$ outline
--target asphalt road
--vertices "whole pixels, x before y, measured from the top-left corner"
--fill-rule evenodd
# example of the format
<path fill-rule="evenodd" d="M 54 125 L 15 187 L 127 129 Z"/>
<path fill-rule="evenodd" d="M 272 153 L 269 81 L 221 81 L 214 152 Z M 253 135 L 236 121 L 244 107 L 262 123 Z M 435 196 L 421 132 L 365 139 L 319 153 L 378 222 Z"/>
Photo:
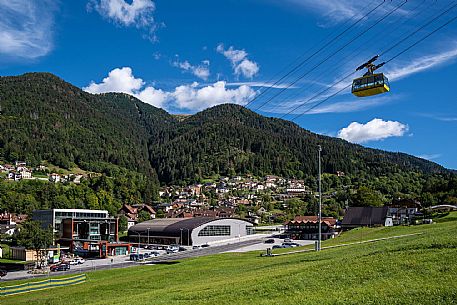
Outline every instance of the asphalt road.
<path fill-rule="evenodd" d="M 259 238 L 236 242 L 229 244 L 215 245 L 205 248 L 189 250 L 171 254 L 165 254 L 142 261 L 136 262 L 129 260 L 129 255 L 112 257 L 105 259 L 94 259 L 86 260 L 85 264 L 72 266 L 70 270 L 41 274 L 30 274 L 25 271 L 10 272 L 4 277 L 0 279 L 0 281 L 6 281 L 39 278 L 45 278 L 51 276 L 58 276 L 70 274 L 80 273 L 98 270 L 102 270 L 120 268 L 124 268 L 141 265 L 176 263 L 184 259 L 209 255 L 232 251 L 254 245 L 263 243 L 265 235 L 259 235 Z M 141 252 L 150 252 L 147 250 L 143 250 L 142 248 Z"/>

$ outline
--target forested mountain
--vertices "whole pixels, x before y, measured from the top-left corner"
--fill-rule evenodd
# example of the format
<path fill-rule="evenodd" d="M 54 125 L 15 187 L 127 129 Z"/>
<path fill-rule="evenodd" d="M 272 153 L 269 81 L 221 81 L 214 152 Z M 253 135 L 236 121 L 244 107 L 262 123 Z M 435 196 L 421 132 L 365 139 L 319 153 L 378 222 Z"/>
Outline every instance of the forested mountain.
<path fill-rule="evenodd" d="M 21 76 L 0 78 L 0 158 L 4 161 L 25 160 L 32 164 L 47 160 L 59 166 L 68 168 L 77 165 L 84 169 L 110 173 L 114 166 L 142 173 L 155 180 L 156 172 L 161 183 L 191 182 L 215 174 L 227 175 L 251 173 L 255 175 L 276 174 L 288 177 L 303 177 L 316 174 L 317 144 L 323 145 L 323 171 L 330 173 L 341 171 L 352 174 L 363 172 L 375 176 L 403 171 L 416 171 L 430 173 L 446 171 L 443 167 L 431 162 L 401 153 L 393 153 L 370 149 L 341 140 L 312 133 L 288 121 L 264 117 L 237 105 L 220 105 L 188 117 L 176 118 L 163 111 L 125 94 L 89 94 L 49 73 L 29 73 Z"/>
<path fill-rule="evenodd" d="M 16 77 L 0 77 L 0 86 L 0 157 L 6 161 L 27 160 L 29 164 L 37 164 L 43 160 L 47 160 L 56 165 L 66 168 L 76 165 L 89 170 L 102 171 L 111 164 L 150 175 L 153 171 L 148 160 L 148 141 L 160 132 L 160 126 L 174 119 L 164 111 L 145 104 L 126 94 L 113 94 L 91 95 L 77 88 L 48 73 L 31 73 Z"/>
<path fill-rule="evenodd" d="M 251 173 L 255 175 L 277 174 L 286 177 L 295 177 L 302 178 L 308 175 L 317 175 L 317 146 L 322 145 L 323 171 L 329 173 L 343 172 L 353 174 L 362 172 L 377 176 L 404 171 L 415 171 L 429 173 L 434 173 L 446 171 L 443 167 L 435 163 L 402 153 L 394 153 L 371 149 L 339 139 L 318 135 L 308 131 L 291 122 L 273 118 L 267 118 L 238 105 L 228 104 L 214 107 L 194 115 L 177 124 L 173 124 L 166 132 L 167 136 L 154 146 L 150 147 L 152 164 L 162 181 L 171 182 L 184 179 L 193 180 L 212 174 L 232 175 L 242 173 Z"/>

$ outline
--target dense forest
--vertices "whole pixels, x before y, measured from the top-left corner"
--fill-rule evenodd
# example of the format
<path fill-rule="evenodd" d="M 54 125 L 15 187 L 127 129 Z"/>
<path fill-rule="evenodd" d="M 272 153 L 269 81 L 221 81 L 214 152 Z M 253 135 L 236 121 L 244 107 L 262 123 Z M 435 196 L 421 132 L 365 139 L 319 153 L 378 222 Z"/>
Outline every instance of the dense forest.
<path fill-rule="evenodd" d="M 159 184 L 182 184 L 196 182 L 215 175 L 237 175 L 252 174 L 256 176 L 271 174 L 305 179 L 312 188 L 317 170 L 317 146 L 322 145 L 323 171 L 331 176 L 338 171 L 344 172 L 351 179 L 350 184 L 368 187 L 385 196 L 396 192 L 413 193 L 419 196 L 429 193 L 436 195 L 439 191 L 427 192 L 423 184 L 434 177 L 446 185 L 453 179 L 450 171 L 435 163 L 405 154 L 381 151 L 349 143 L 343 140 L 314 134 L 289 121 L 261 116 L 241 106 L 228 104 L 214 107 L 191 116 L 176 117 L 126 94 L 115 93 L 92 95 L 48 73 L 29 73 L 14 77 L 0 77 L 0 164 L 23 160 L 33 167 L 45 161 L 65 169 L 78 168 L 102 174 L 94 178 L 86 179 L 79 185 L 68 184 L 56 185 L 38 181 L 0 182 L 0 210 L 8 209 L 14 201 L 14 211 L 21 212 L 36 208 L 59 207 L 98 207 L 114 211 L 124 202 L 150 202 L 156 198 Z M 409 177 L 411 190 L 388 189 L 393 177 Z M 345 185 L 340 178 L 333 183 Z"/>
<path fill-rule="evenodd" d="M 374 176 L 405 171 L 416 171 L 426 173 L 447 172 L 444 168 L 435 163 L 402 153 L 394 153 L 371 149 L 342 140 L 312 133 L 288 121 L 272 118 L 267 118 L 238 105 L 226 104 L 211 108 L 191 116 L 178 124 L 172 124 L 165 132 L 166 136 L 160 139 L 159 143 L 150 147 L 152 164 L 159 176 L 160 180 L 167 183 L 183 180 L 194 181 L 213 174 L 232 175 L 249 173 L 259 176 L 275 174 L 285 177 L 303 178 L 317 173 L 317 146 L 322 145 L 323 171 L 329 173 L 340 171 L 351 174 L 367 173 Z"/>

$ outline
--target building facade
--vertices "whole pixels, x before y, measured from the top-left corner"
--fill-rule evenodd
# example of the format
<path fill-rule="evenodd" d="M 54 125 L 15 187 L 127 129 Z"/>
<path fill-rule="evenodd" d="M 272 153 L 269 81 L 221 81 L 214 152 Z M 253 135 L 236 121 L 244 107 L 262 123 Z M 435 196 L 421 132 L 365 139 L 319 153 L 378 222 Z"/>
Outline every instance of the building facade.
<path fill-rule="evenodd" d="M 49 210 L 37 210 L 33 212 L 32 219 L 41 222 L 43 228 L 53 227 L 56 238 L 56 242 L 63 245 L 69 246 L 72 251 L 75 250 L 86 253 L 87 255 L 100 253 L 100 250 L 104 242 L 114 243 L 118 241 L 118 218 L 110 217 L 108 211 L 104 210 L 72 209 L 51 209 Z"/>
<path fill-rule="evenodd" d="M 138 242 L 150 244 L 179 244 L 189 246 L 209 244 L 225 241 L 240 239 L 247 236 L 255 233 L 254 225 L 250 222 L 242 219 L 230 218 L 198 217 L 190 218 L 174 218 L 156 219 L 138 224 L 129 229 L 128 234 L 131 242 Z"/>
<path fill-rule="evenodd" d="M 293 239 L 308 240 L 317 240 L 319 236 L 319 222 L 317 216 L 296 216 L 293 221 L 289 221 L 284 224 L 286 229 L 284 233 Z M 339 232 L 337 225 L 337 221 L 335 218 L 327 217 L 322 217 L 321 226 L 321 239 L 324 240 L 337 236 Z"/>

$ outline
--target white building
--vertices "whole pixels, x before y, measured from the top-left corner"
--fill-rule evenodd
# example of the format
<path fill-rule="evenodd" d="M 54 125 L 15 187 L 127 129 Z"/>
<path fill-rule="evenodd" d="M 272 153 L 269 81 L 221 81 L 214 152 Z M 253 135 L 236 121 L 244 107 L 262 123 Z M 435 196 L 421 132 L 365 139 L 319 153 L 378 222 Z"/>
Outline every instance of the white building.
<path fill-rule="evenodd" d="M 245 237 L 255 233 L 254 224 L 243 219 L 231 218 L 195 217 L 191 218 L 172 218 L 156 219 L 140 223 L 130 228 L 128 234 L 132 242 L 137 242 L 139 238 L 141 243 L 156 244 L 178 244 L 191 246 L 192 245 L 200 245 L 234 241 L 237 241 Z"/>

